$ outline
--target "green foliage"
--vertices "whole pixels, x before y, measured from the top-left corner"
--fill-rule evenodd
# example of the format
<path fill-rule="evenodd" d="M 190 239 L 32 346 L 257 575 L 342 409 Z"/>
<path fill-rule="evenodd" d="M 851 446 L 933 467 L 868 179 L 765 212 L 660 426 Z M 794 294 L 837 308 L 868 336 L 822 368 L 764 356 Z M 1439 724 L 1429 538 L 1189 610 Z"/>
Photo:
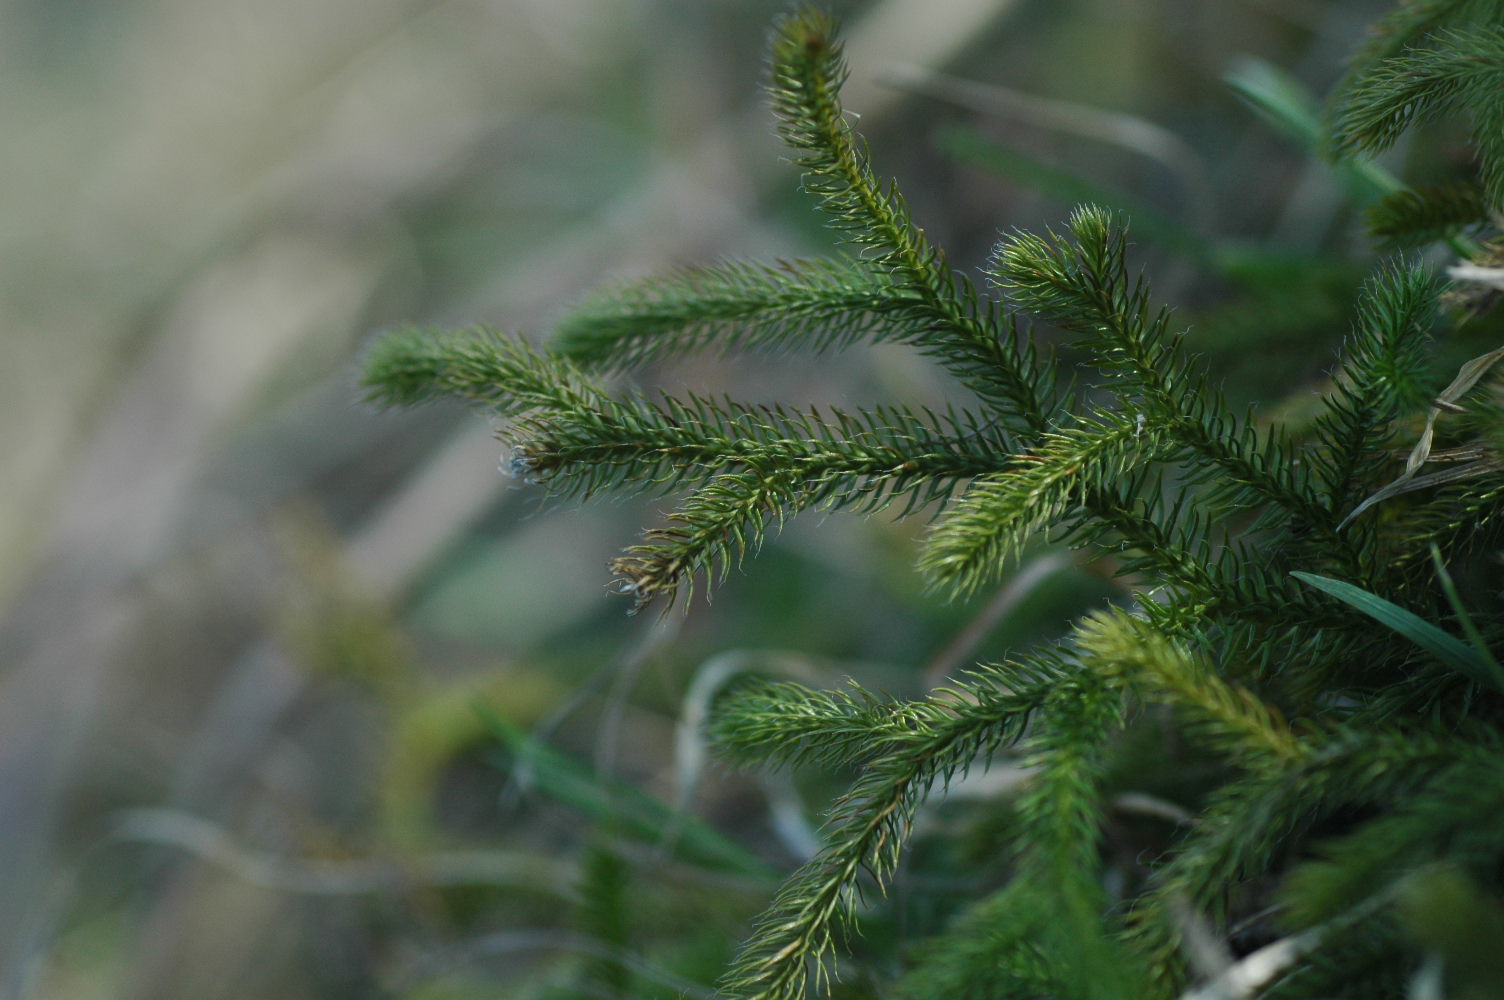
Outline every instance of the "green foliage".
<path fill-rule="evenodd" d="M 1485 202 L 1494 209 L 1504 204 L 1504 98 L 1504 26 L 1472 24 L 1465 29 L 1450 29 L 1427 35 L 1394 54 L 1377 59 L 1362 68 L 1333 111 L 1333 143 L 1338 153 L 1379 152 L 1392 146 L 1400 135 L 1417 124 L 1460 109 L 1471 115 Z M 1498 19 L 1497 5 L 1491 5 Z"/>
<path fill-rule="evenodd" d="M 1486 575 L 1497 548 L 1500 490 L 1494 477 L 1473 476 L 1436 489 L 1381 496 L 1439 389 L 1432 338 L 1442 287 L 1423 269 L 1401 261 L 1378 265 L 1362 290 L 1341 363 L 1311 415 L 1279 422 L 1234 412 L 1174 317 L 1132 268 L 1127 222 L 1101 207 L 1078 207 L 1059 233 L 1010 232 L 983 271 L 997 293 L 986 296 L 928 241 L 894 185 L 880 181 L 838 101 L 846 70 L 831 18 L 809 10 L 781 19 L 773 34 L 771 90 L 780 133 L 848 257 L 693 269 L 602 292 L 564 318 L 552 350 L 488 333 L 391 335 L 373 349 L 364 375 L 372 399 L 404 405 L 452 396 L 505 418 L 510 471 L 558 496 L 685 492 L 668 521 L 613 563 L 618 585 L 639 607 L 715 583 L 791 516 L 810 508 L 933 514 L 918 568 L 933 589 L 960 599 L 1006 576 L 1021 549 L 1046 538 L 1128 574 L 1132 601 L 1092 614 L 1059 641 L 972 672 L 921 699 L 899 703 L 857 685 L 828 692 L 770 678 L 737 685 L 716 703 L 707 735 L 740 766 L 848 768 L 855 779 L 830 808 L 818 853 L 783 882 L 720 986 L 729 998 L 788 1000 L 832 986 L 836 954 L 894 880 L 926 797 L 992 765 L 1017 767 L 1004 883 L 981 886 L 948 927 L 899 962 L 899 997 L 1166 997 L 1199 982 L 1214 996 L 1397 995 L 1436 963 L 1466 991 L 1488 980 L 1473 965 L 1483 946 L 1460 930 L 1416 931 L 1418 915 L 1455 896 L 1495 920 L 1504 882 L 1496 648 L 1504 628 L 1497 602 L 1464 601 L 1452 580 Z M 1332 143 L 1341 152 L 1382 150 L 1415 121 L 1458 109 L 1475 121 L 1482 194 L 1474 199 L 1409 192 L 1379 202 L 1376 229 L 1393 241 L 1474 223 L 1504 182 L 1504 41 L 1493 4 L 1407 3 L 1359 55 L 1334 109 Z M 850 412 L 607 391 L 602 375 L 700 349 L 834 350 L 865 341 L 905 343 L 953 374 L 974 400 L 940 414 L 892 403 Z M 1188 819 L 1130 851 L 1116 794 L 1179 788 L 1160 812 Z M 620 937 L 619 874 L 608 854 L 596 855 L 597 923 Z M 1154 747 L 1157 774 L 1124 774 L 1115 762 L 1128 745 Z M 1080 383 L 1038 346 L 1056 335 L 1081 363 Z M 607 962 L 592 973 L 601 988 L 625 989 L 625 969 Z M 729 852 L 701 829 L 698 848 L 725 863 Z"/>
<path fill-rule="evenodd" d="M 596 821 L 619 841 L 633 840 L 656 845 L 670 825 L 676 830 L 671 852 L 705 869 L 731 872 L 756 879 L 768 875 L 766 864 L 749 852 L 711 827 L 676 816 L 672 808 L 623 780 L 602 780 L 583 765 L 531 738 L 488 709 L 478 708 L 482 719 L 506 754 L 502 762 L 588 818 Z M 597 857 L 603 876 L 619 877 L 610 857 Z M 602 846 L 597 852 L 610 855 L 610 849 Z"/>
<path fill-rule="evenodd" d="M 1332 391 L 1327 398 L 1327 410 L 1315 420 L 1315 431 L 1322 445 L 1312 456 L 1332 507 L 1342 509 L 1356 502 L 1362 486 L 1380 473 L 1385 449 L 1395 445 L 1395 419 L 1403 412 L 1414 412 L 1425 399 L 1429 338 L 1436 303 L 1431 279 L 1420 269 L 1391 269 L 1366 284 L 1357 305 L 1357 321 Z"/>
<path fill-rule="evenodd" d="M 1349 584 L 1313 574 L 1297 572 L 1292 575 L 1348 604 L 1430 652 L 1438 659 L 1479 683 L 1504 691 L 1504 674 L 1486 649 L 1475 648 L 1408 611 Z"/>
<path fill-rule="evenodd" d="M 554 349 L 586 366 L 623 367 L 640 364 L 704 346 L 726 351 L 754 347 L 797 347 L 804 350 L 837 349 L 858 340 L 905 339 L 916 335 L 916 301 L 893 292 L 892 285 L 870 267 L 848 260 L 801 260 L 768 265 L 734 262 L 716 267 L 694 268 L 597 293 L 559 322 L 554 341 Z"/>
<path fill-rule="evenodd" d="M 584 985 L 594 991 L 609 995 L 627 995 L 631 988 L 632 971 L 620 958 L 630 947 L 628 901 L 628 872 L 622 858 L 607 845 L 602 844 L 589 848 L 584 862 L 579 892 L 582 910 L 580 928 L 603 947 L 603 954 L 591 956 L 583 971 Z"/>
<path fill-rule="evenodd" d="M 1450 237 L 1487 221 L 1487 214 L 1481 191 L 1474 185 L 1453 183 L 1392 192 L 1370 205 L 1365 212 L 1365 224 L 1369 234 L 1387 248 L 1395 249 L 1426 244 Z"/>

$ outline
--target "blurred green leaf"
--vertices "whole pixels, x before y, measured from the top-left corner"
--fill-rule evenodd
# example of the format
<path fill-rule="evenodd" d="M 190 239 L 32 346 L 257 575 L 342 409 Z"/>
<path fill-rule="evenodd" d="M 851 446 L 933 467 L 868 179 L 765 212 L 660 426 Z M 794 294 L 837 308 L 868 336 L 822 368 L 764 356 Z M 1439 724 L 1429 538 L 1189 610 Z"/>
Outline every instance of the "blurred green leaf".
<path fill-rule="evenodd" d="M 592 769 L 553 749 L 517 728 L 485 704 L 477 704 L 475 710 L 506 752 L 495 761 L 505 769 L 527 768 L 531 786 L 598 822 L 609 822 L 613 829 L 645 843 L 665 846 L 675 855 L 693 864 L 759 878 L 775 878 L 773 867 L 695 817 L 675 809 L 628 782 L 595 773 Z"/>

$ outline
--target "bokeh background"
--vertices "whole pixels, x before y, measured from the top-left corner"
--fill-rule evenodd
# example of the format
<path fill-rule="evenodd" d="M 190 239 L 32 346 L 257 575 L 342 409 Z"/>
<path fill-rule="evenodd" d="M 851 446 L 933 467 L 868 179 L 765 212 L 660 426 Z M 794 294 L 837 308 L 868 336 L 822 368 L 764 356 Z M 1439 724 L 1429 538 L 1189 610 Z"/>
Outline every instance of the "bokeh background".
<path fill-rule="evenodd" d="M 694 726 L 718 684 L 750 668 L 832 685 L 848 674 L 896 695 L 917 695 L 969 663 L 1051 636 L 1117 584 L 1041 547 L 1003 591 L 954 605 L 925 594 L 910 566 L 922 519 L 810 515 L 796 520 L 707 604 L 635 619 L 607 588 L 606 561 L 663 513 L 664 498 L 556 505 L 498 474 L 497 427 L 457 408 L 383 414 L 361 402 L 355 374 L 363 344 L 386 327 L 482 323 L 543 336 L 552 318 L 599 283 L 713 258 L 817 254 L 831 245 L 781 154 L 760 90 L 767 25 L 784 5 L 762 0 L 3 0 L 0 10 L 0 707 L 0 995 L 7 998 L 496 997 L 704 994 L 781 873 L 804 858 L 838 775 L 751 777 L 716 766 Z M 1355 273 L 1332 256 L 1359 240 L 1340 178 L 1239 104 L 1221 78 L 1258 57 L 1321 94 L 1381 3 L 1332 0 L 890 0 L 833 5 L 844 14 L 853 75 L 846 94 L 883 174 L 897 176 L 920 223 L 960 267 L 977 266 L 1001 230 L 1053 224 L 1082 196 L 1133 210 L 1147 263 L 1214 363 L 1258 341 L 1263 366 L 1226 369 L 1234 396 L 1282 395 L 1322 369 L 1294 328 L 1264 342 L 1280 311 L 1337 325 Z M 640 374 L 640 385 L 821 405 L 961 400 L 943 376 L 897 348 L 831 358 L 696 358 Z M 895 918 L 873 932 L 877 966 L 941 917 L 970 860 L 925 856 L 922 839 Z"/>

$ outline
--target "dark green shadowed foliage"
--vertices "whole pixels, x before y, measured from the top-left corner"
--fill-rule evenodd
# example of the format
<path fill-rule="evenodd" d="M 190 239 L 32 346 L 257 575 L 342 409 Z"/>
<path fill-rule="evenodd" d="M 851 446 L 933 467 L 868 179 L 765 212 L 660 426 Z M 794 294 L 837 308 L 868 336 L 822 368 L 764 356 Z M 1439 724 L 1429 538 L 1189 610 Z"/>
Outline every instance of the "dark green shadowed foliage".
<path fill-rule="evenodd" d="M 1504 948 L 1504 787 L 1499 729 L 1504 700 L 1494 680 L 1504 621 L 1497 595 L 1504 402 L 1485 355 L 1450 394 L 1443 281 L 1412 259 L 1378 262 L 1357 297 L 1350 330 L 1332 329 L 1329 377 L 1283 420 L 1237 412 L 1220 391 L 1226 377 L 1187 349 L 1186 327 L 1130 263 L 1129 220 L 1085 204 L 1056 231 L 1007 233 L 975 283 L 925 237 L 895 185 L 880 178 L 839 100 L 846 69 L 833 19 L 808 9 L 781 19 L 772 36 L 771 99 L 780 134 L 842 251 L 829 259 L 714 264 L 601 291 L 564 317 L 549 348 L 489 332 L 396 332 L 375 345 L 364 372 L 371 399 L 401 406 L 454 397 L 502 418 L 511 472 L 559 497 L 649 493 L 676 497 L 675 510 L 613 564 L 617 585 L 640 608 L 711 587 L 791 517 L 808 509 L 931 515 L 917 567 L 931 589 L 959 599 L 1007 580 L 1027 547 L 1065 544 L 1121 573 L 1131 597 L 1090 615 L 1058 640 L 971 670 L 919 700 L 897 701 L 858 685 L 830 691 L 770 678 L 735 685 L 713 704 L 706 735 L 738 767 L 843 769 L 852 782 L 829 810 L 818 852 L 782 882 L 718 986 L 727 998 L 786 1000 L 836 988 L 837 959 L 894 883 L 927 797 L 991 766 L 1018 775 L 999 799 L 998 877 L 978 878 L 937 935 L 863 968 L 899 997 L 1071 998 L 1473 996 L 1497 981 L 1485 959 Z M 1504 193 L 1504 26 L 1496 3 L 1404 3 L 1360 49 L 1332 104 L 1327 147 L 1342 157 L 1383 150 L 1415 124 L 1455 113 L 1473 129 L 1477 168 L 1436 188 L 1401 189 L 1369 208 L 1369 226 L 1385 244 L 1415 246 L 1486 228 Z M 957 379 L 970 401 L 940 413 L 895 401 L 852 411 L 609 390 L 604 377 L 692 351 L 833 351 L 878 342 L 904 344 Z M 631 945 L 615 855 L 598 848 L 582 890 L 601 897 L 581 911 L 622 949 Z M 632 972 L 612 955 L 588 970 L 595 988 L 626 991 Z M 1449 904 L 1479 916 L 1473 923 L 1432 919 Z M 1045 343 L 1079 361 L 1063 372 Z"/>

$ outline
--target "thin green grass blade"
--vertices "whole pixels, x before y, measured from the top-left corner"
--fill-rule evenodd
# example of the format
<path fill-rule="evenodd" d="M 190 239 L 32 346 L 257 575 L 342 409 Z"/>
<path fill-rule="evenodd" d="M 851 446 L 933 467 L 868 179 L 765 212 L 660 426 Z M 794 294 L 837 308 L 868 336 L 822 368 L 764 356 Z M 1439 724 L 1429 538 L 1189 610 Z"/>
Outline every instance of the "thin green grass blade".
<path fill-rule="evenodd" d="M 1504 691 L 1504 672 L 1499 665 L 1468 644 L 1409 611 L 1350 583 L 1310 573 L 1295 571 L 1292 576 L 1338 599 L 1423 648 L 1445 663 L 1476 682 Z"/>
<path fill-rule="evenodd" d="M 1274 130 L 1296 142 L 1304 150 L 1314 153 L 1319 150 L 1323 134 L 1323 129 L 1315 100 L 1300 82 L 1279 68 L 1257 59 L 1244 59 L 1223 78 L 1224 83 L 1264 121 Z M 1363 202 L 1404 189 L 1404 185 L 1384 168 L 1367 159 L 1351 158 L 1342 161 L 1339 168 L 1351 196 Z"/>
<path fill-rule="evenodd" d="M 1315 100 L 1300 82 L 1282 70 L 1261 60 L 1248 57 L 1222 78 L 1223 82 L 1265 122 L 1309 152 L 1319 153 L 1325 140 L 1325 133 Z M 1362 205 L 1407 190 L 1406 185 L 1386 169 L 1370 159 L 1345 155 L 1335 165 L 1351 198 Z M 1448 245 L 1463 258 L 1471 258 L 1479 249 L 1468 237 L 1453 234 L 1444 238 Z"/>
<path fill-rule="evenodd" d="M 512 724 L 485 704 L 476 704 L 476 712 L 508 755 L 500 763 L 512 768 L 520 759 L 530 766 L 537 789 L 597 821 L 610 823 L 616 831 L 647 843 L 659 842 L 667 830 L 677 833 L 673 851 L 689 863 L 759 878 L 770 878 L 775 874 L 768 864 L 700 820 L 680 812 L 625 781 L 602 777 L 572 758 L 545 745 Z"/>
<path fill-rule="evenodd" d="M 1438 546 L 1433 543 L 1430 547 L 1430 554 L 1444 592 L 1468 640 L 1481 657 L 1489 663 L 1494 672 L 1504 676 L 1504 670 L 1500 666 L 1462 602 L 1461 597 L 1451 576 L 1447 571 Z"/>

